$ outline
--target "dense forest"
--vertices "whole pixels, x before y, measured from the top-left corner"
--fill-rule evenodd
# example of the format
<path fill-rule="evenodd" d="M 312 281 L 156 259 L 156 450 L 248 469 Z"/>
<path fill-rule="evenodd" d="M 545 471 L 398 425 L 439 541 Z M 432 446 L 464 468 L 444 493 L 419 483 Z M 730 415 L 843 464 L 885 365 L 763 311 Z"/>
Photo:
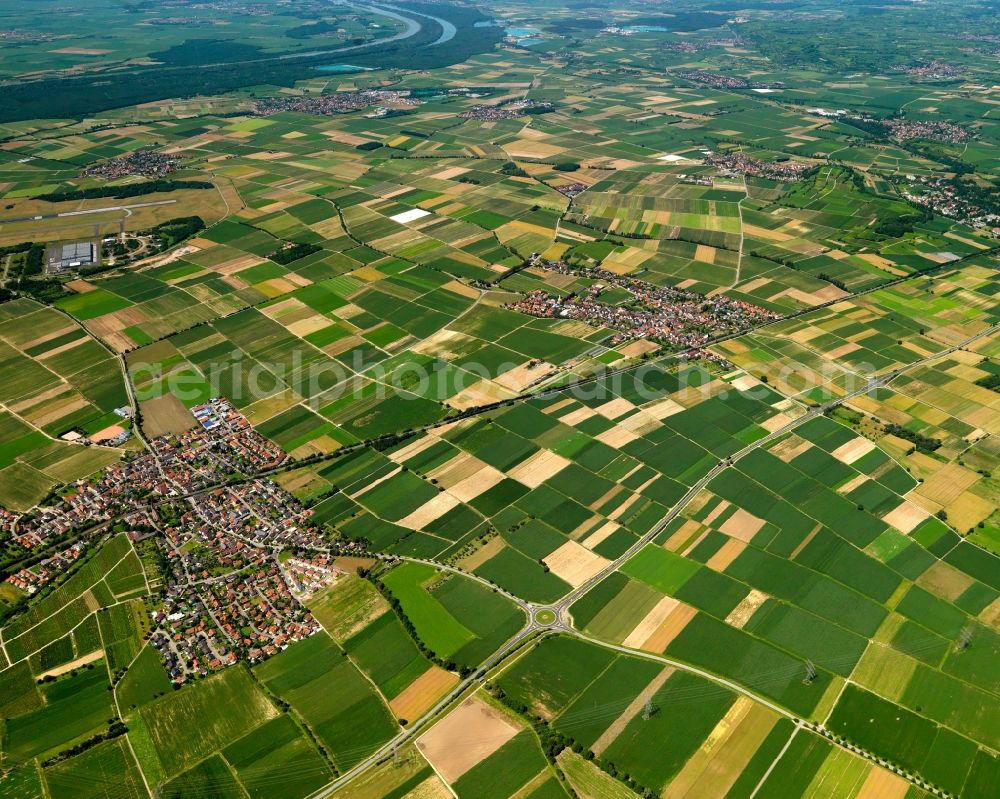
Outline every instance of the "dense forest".
<path fill-rule="evenodd" d="M 98 75 L 54 78 L 5 86 L 0 95 L 0 122 L 30 119 L 79 117 L 119 107 L 168 98 L 217 94 L 251 86 L 268 85 L 289 86 L 313 73 L 316 67 L 336 56 L 337 48 L 308 57 L 299 58 L 290 53 L 276 54 L 249 62 L 219 64 L 216 43 L 202 39 L 189 42 L 182 55 L 174 54 L 183 63 L 172 66 L 149 66 Z M 432 69 L 464 61 L 474 55 L 491 49 L 503 36 L 503 30 L 495 26 L 475 27 L 475 23 L 486 19 L 477 9 L 441 4 L 410 4 L 400 8 L 404 14 L 408 7 L 419 13 L 441 17 L 453 23 L 458 30 L 454 38 L 437 46 L 431 46 L 442 34 L 442 25 L 425 16 L 418 17 L 423 28 L 412 37 L 389 43 L 373 42 L 371 49 L 351 51 L 351 63 L 360 66 L 387 68 Z"/>

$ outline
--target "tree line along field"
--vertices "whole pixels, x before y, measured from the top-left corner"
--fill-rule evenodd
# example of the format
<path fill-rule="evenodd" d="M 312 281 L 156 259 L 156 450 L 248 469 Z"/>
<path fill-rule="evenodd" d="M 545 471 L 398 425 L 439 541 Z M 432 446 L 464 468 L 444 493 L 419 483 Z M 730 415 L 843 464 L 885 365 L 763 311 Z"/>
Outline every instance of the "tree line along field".
<path fill-rule="evenodd" d="M 0 796 L 310 796 L 421 723 L 410 740 L 335 793 L 349 798 L 415 795 L 547 799 L 571 795 L 694 797 L 930 797 L 899 771 L 953 796 L 988 797 L 1000 791 L 997 661 L 1000 648 L 1000 529 L 996 235 L 966 205 L 996 201 L 995 41 L 970 36 L 966 9 L 839 7 L 815 0 L 804 14 L 724 7 L 615 9 L 591 21 L 587 9 L 487 8 L 507 25 L 536 29 L 540 44 L 490 46 L 504 34 L 491 26 L 440 54 L 464 63 L 420 72 L 393 68 L 396 48 L 371 71 L 335 73 L 259 71 L 269 85 L 235 91 L 106 110 L 79 120 L 2 122 L 0 242 L 74 235 L 88 226 L 32 217 L 149 200 L 178 202 L 135 211 L 128 229 L 197 211 L 208 224 L 164 256 L 62 282 L 0 306 L 0 506 L 19 512 L 124 456 L 124 450 L 59 441 L 72 428 L 93 436 L 118 424 L 130 380 L 146 436 L 184 429 L 194 405 L 224 395 L 294 460 L 272 478 L 306 505 L 334 543 L 407 562 L 341 578 L 308 602 L 323 631 L 251 667 L 238 665 L 175 691 L 146 633 L 156 599 L 127 537 L 108 537 L 61 582 L 0 629 Z M 616 284 L 599 295 L 590 317 L 532 316 L 509 307 L 537 292 L 565 302 L 602 282 L 633 280 L 652 292 L 677 289 L 749 303 L 782 318 L 707 345 L 711 359 L 679 360 L 667 342 L 615 335 L 635 298 Z M 149 55 L 188 75 L 206 49 L 170 23 L 160 52 L 139 52 L 134 24 L 90 38 L 84 54 L 73 37 L 3 49 L 9 71 L 80 69 L 96 80 L 117 59 Z M 540 635 L 463 692 L 457 687 L 526 624 L 516 602 L 549 605 L 572 595 L 572 633 Z M 174 178 L 206 187 L 145 195 L 139 176 L 105 180 L 82 172 L 145 146 L 180 159 Z M 308 30 L 286 35 L 294 18 L 248 15 L 231 25 L 269 53 L 325 46 Z M 310 113 L 310 105 L 367 89 L 410 92 L 343 113 Z M 378 36 L 368 15 L 352 11 L 342 35 Z M 542 113 L 488 115 L 522 99 L 552 105 Z M 237 44 L 216 42 L 220 58 L 257 57 Z M 50 203 L 42 197 L 117 192 L 123 196 Z M 945 216 L 919 204 L 951 189 Z M 607 368 L 632 371 L 565 390 Z M 257 113 L 261 97 L 286 103 L 285 111 Z M 629 36 L 601 29 L 605 22 L 637 26 Z M 123 210 L 93 216 L 105 232 Z M 212 32 L 190 8 L 186 24 Z M 462 9 L 462 32 L 481 13 Z M 100 4 L 90 25 L 116 13 Z M 894 28 L 906 46 L 884 46 Z M 482 745 L 458 745 L 473 729 Z"/>

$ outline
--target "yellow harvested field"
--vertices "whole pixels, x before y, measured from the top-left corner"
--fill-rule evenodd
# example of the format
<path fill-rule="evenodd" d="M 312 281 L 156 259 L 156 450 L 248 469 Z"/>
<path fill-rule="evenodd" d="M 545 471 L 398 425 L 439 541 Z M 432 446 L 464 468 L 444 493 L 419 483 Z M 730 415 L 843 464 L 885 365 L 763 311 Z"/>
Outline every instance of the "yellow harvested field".
<path fill-rule="evenodd" d="M 997 598 L 980 613 L 978 618 L 985 624 L 995 629 L 1000 630 L 1000 598 Z"/>
<path fill-rule="evenodd" d="M 908 792 L 910 787 L 909 783 L 903 778 L 880 767 L 875 767 L 869 773 L 864 783 L 854 799 L 904 799 Z"/>
<path fill-rule="evenodd" d="M 398 525 L 415 530 L 420 530 L 443 516 L 451 510 L 461 504 L 458 498 L 446 492 L 440 492 L 434 497 L 399 521 Z"/>
<path fill-rule="evenodd" d="M 574 426 L 596 415 L 596 411 L 588 407 L 584 406 L 572 411 L 559 419 L 566 424 Z M 572 402 L 570 399 L 566 402 Z"/>
<path fill-rule="evenodd" d="M 463 502 L 468 502 L 497 485 L 504 479 L 504 474 L 492 466 L 484 465 L 484 466 L 449 489 L 449 493 Z"/>
<path fill-rule="evenodd" d="M 434 446 L 438 443 L 438 439 L 432 436 L 423 436 L 399 449 L 389 453 L 388 457 L 396 463 L 402 463 L 418 454 L 428 448 Z"/>
<path fill-rule="evenodd" d="M 857 437 L 837 448 L 831 454 L 840 461 L 848 465 L 853 463 L 876 448 L 876 445 L 871 441 L 862 437 Z"/>
<path fill-rule="evenodd" d="M 41 673 L 37 675 L 36 679 L 41 680 L 50 677 L 58 677 L 80 667 L 96 661 L 102 658 L 105 654 L 103 649 L 98 649 L 52 669 Z"/>
<path fill-rule="evenodd" d="M 791 553 L 789 557 L 790 560 L 795 560 L 798 556 L 809 544 L 817 534 L 822 527 L 818 522 L 815 527 L 810 532 L 795 548 Z"/>
<path fill-rule="evenodd" d="M 765 520 L 756 517 L 739 507 L 721 526 L 720 531 L 731 537 L 749 543 L 765 524 Z"/>
<path fill-rule="evenodd" d="M 448 783 L 453 783 L 470 769 L 496 751 L 519 732 L 519 728 L 501 713 L 477 698 L 473 697 L 466 700 L 441 721 L 419 738 L 416 745 L 438 774 Z"/>
<path fill-rule="evenodd" d="M 667 647 L 694 617 L 697 613 L 696 609 L 685 604 L 679 604 L 663 622 L 642 645 L 640 649 L 658 654 L 662 654 Z"/>
<path fill-rule="evenodd" d="M 471 572 L 493 557 L 505 548 L 505 543 L 502 537 L 496 535 L 488 540 L 486 543 L 461 559 L 458 563 L 459 568 Z"/>
<path fill-rule="evenodd" d="M 864 474 L 858 474 L 837 489 L 838 493 L 847 495 L 868 481 L 869 477 Z"/>
<path fill-rule="evenodd" d="M 565 150 L 562 147 L 540 141 L 535 141 L 527 139 L 519 139 L 504 145 L 504 148 L 510 157 L 515 158 L 545 158 L 561 154 Z"/>
<path fill-rule="evenodd" d="M 764 603 L 769 598 L 767 594 L 757 589 L 751 589 L 747 595 L 729 614 L 725 619 L 726 623 L 738 629 L 742 629 L 747 622 L 753 615 Z"/>
<path fill-rule="evenodd" d="M 451 180 L 469 171 L 467 167 L 456 166 L 454 167 L 447 168 L 433 175 L 432 177 L 439 180 Z"/>
<path fill-rule="evenodd" d="M 553 573 L 574 587 L 581 585 L 600 571 L 611 562 L 574 541 L 568 541 L 542 560 Z"/>
<path fill-rule="evenodd" d="M 622 643 L 624 646 L 639 649 L 679 605 L 679 600 L 666 596 L 660 599 L 657 603 L 624 639 Z"/>
<path fill-rule="evenodd" d="M 497 384 L 509 390 L 520 393 L 536 382 L 546 377 L 555 371 L 556 366 L 543 362 L 528 362 L 512 369 L 495 378 Z"/>
<path fill-rule="evenodd" d="M 719 518 L 730 506 L 730 501 L 722 499 L 703 520 L 703 524 L 707 526 L 712 526 L 718 517 Z"/>
<path fill-rule="evenodd" d="M 515 393 L 508 390 L 493 381 L 481 380 L 448 399 L 447 404 L 459 410 L 464 410 L 490 404 L 515 397 Z"/>
<path fill-rule="evenodd" d="M 743 552 L 746 547 L 745 543 L 736 539 L 730 539 L 714 554 L 710 557 L 706 564 L 709 568 L 722 572 Z"/>
<path fill-rule="evenodd" d="M 609 419 L 614 420 L 634 410 L 635 406 L 629 401 L 623 398 L 617 398 L 594 408 L 595 411 Z"/>
<path fill-rule="evenodd" d="M 75 47 L 66 47 L 50 51 L 51 52 L 59 54 L 92 56 L 105 55 L 114 51 L 106 49 L 83 48 Z"/>
<path fill-rule="evenodd" d="M 676 400 L 668 398 L 646 406 L 640 413 L 626 419 L 622 424 L 626 424 L 635 418 L 644 414 L 657 420 L 665 419 L 683 411 L 690 406 L 682 404 Z M 630 426 L 629 429 L 635 429 Z"/>
<path fill-rule="evenodd" d="M 954 463 L 950 463 L 941 468 L 913 491 L 915 493 L 940 505 L 946 505 L 956 500 L 967 489 L 979 479 L 979 475 Z"/>
<path fill-rule="evenodd" d="M 412 790 L 406 794 L 406 799 L 452 799 L 453 795 L 449 788 L 435 775 L 431 775 Z"/>
<path fill-rule="evenodd" d="M 621 426 L 616 426 L 605 431 L 595 436 L 595 439 L 613 448 L 618 449 L 640 438 L 638 434 Z"/>
<path fill-rule="evenodd" d="M 931 515 L 926 510 L 908 501 L 904 501 L 883 517 L 883 521 L 889 524 L 901 532 L 908 534 Z"/>
<path fill-rule="evenodd" d="M 509 471 L 509 477 L 518 481 L 531 488 L 536 488 L 544 482 L 571 464 L 569 460 L 549 450 L 542 449 Z"/>
<path fill-rule="evenodd" d="M 390 708 L 397 719 L 412 721 L 419 718 L 436 704 L 459 680 L 459 676 L 433 664 L 424 674 L 419 677 L 389 703 Z"/>
<path fill-rule="evenodd" d="M 990 500 L 966 490 L 956 500 L 945 507 L 950 525 L 956 529 L 965 530 L 975 527 L 990 516 L 995 509 L 994 503 Z"/>
<path fill-rule="evenodd" d="M 661 799 L 723 799 L 727 794 L 778 721 L 779 715 L 741 695 L 718 723 L 698 750 L 687 762 L 661 795 Z"/>

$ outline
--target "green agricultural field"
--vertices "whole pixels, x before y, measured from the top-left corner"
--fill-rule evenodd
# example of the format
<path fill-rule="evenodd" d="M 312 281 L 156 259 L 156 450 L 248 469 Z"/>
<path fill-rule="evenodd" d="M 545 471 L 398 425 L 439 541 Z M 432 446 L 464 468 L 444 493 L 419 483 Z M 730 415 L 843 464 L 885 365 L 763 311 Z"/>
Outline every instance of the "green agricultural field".
<path fill-rule="evenodd" d="M 139 756 L 144 772 L 161 773 L 169 779 L 181 773 L 207 756 L 241 737 L 261 724 L 277 715 L 277 711 L 245 669 L 233 667 L 187 691 L 168 694 L 142 707 L 138 712 L 144 734 L 153 748 L 157 763 L 151 768 Z M 183 731 L 198 728 L 202 733 L 194 738 Z"/>
<path fill-rule="evenodd" d="M 319 634 L 290 647 L 281 654 L 256 667 L 255 674 L 268 689 L 292 707 L 330 755 L 339 769 L 347 768 L 363 759 L 396 732 L 397 726 L 373 686 L 327 637 Z"/>
<path fill-rule="evenodd" d="M 58 752 L 107 729 L 108 720 L 113 712 L 106 669 L 101 661 L 91 667 L 43 686 L 40 691 L 45 706 L 8 719 L 6 726 L 6 751 L 11 760 L 16 763 L 41 755 Z"/>
<path fill-rule="evenodd" d="M 398 601 L 421 641 L 439 657 L 453 660 L 462 665 L 471 665 L 480 661 L 511 637 L 522 625 L 521 613 L 507 600 L 479 584 L 459 576 L 438 573 L 434 567 L 408 562 L 390 572 L 384 577 L 384 584 Z"/>
<path fill-rule="evenodd" d="M 99 799 L 106 797 L 126 797 L 137 799 L 148 794 L 134 758 L 124 740 L 120 738 L 105 743 L 63 762 L 45 769 L 44 778 L 50 796 L 64 798 L 83 796 Z"/>
<path fill-rule="evenodd" d="M 725 797 L 729 799 L 991 799 L 1000 794 L 1000 303 L 1000 136 L 996 60 L 1000 38 L 989 3 L 684 2 L 420 4 L 396 8 L 322 3 L 91 3 L 85 10 L 0 2 L 0 666 L 0 799 L 172 796 L 509 799 Z M 900 769 L 894 774 L 797 721 L 815 723 Z M 239 413 L 199 424 L 193 408 L 222 397 Z M 458 739 L 433 746 L 458 706 L 470 712 Z M 273 448 L 274 458 L 256 475 L 253 452 Z"/>

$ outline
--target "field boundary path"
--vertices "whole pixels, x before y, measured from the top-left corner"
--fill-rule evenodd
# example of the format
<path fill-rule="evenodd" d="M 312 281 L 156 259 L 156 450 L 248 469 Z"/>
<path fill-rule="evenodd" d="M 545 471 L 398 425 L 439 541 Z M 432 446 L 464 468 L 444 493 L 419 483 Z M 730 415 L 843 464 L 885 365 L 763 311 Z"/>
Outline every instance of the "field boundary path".
<path fill-rule="evenodd" d="M 615 560 L 583 584 L 552 605 L 533 605 L 503 592 L 523 609 L 531 608 L 527 625 L 483 663 L 473 675 L 463 680 L 433 708 L 366 759 L 313 795 L 309 799 L 327 799 L 343 786 L 388 756 L 446 709 L 474 683 L 482 681 L 486 673 L 499 665 L 537 633 L 565 633 L 584 641 L 633 656 L 655 661 L 721 685 L 765 706 L 797 724 L 792 736 L 803 726 L 803 721 L 785 708 L 724 677 L 684 662 L 592 638 L 573 627 L 569 614 L 570 607 L 660 534 L 714 478 L 750 453 L 847 401 L 883 386 L 905 372 L 931 361 L 948 355 L 1000 330 L 998 323 L 944 350 L 886 373 L 869 381 L 859 389 L 823 405 L 814 407 L 798 418 L 721 461 L 690 489 L 652 529 Z M 814 730 L 839 747 L 880 765 L 885 764 L 874 755 L 835 740 L 819 725 Z M 423 563 L 494 586 L 481 578 L 453 567 L 431 561 L 397 556 L 387 556 L 401 560 Z M 555 620 L 549 624 L 540 623 L 537 616 L 546 611 L 554 612 Z M 913 775 L 901 775 L 913 784 L 923 788 L 928 785 Z"/>

